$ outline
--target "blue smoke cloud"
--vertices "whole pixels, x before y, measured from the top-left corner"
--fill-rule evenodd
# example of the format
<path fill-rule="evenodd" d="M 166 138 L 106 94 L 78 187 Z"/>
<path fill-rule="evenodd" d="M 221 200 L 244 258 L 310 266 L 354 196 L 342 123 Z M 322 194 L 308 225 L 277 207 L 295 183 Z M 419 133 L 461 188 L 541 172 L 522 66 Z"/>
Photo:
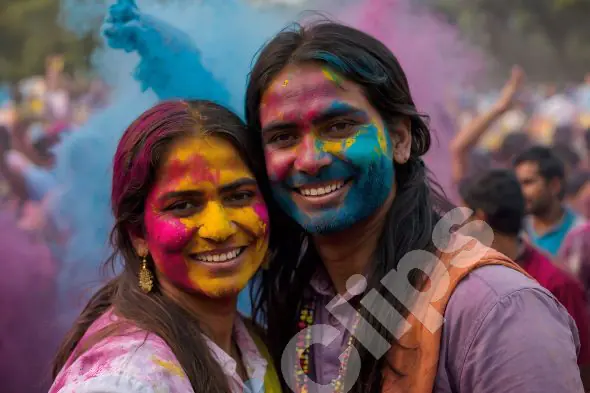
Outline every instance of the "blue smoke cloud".
<path fill-rule="evenodd" d="M 143 111 L 160 99 L 177 98 L 203 98 L 217 101 L 242 115 L 247 74 L 257 50 L 289 21 L 295 20 L 300 10 L 292 8 L 258 8 L 237 0 L 159 3 L 144 1 L 139 9 L 134 0 L 120 0 L 109 7 L 101 3 L 64 0 L 62 18 L 67 25 L 80 33 L 85 33 L 89 22 L 102 15 L 106 18 L 102 31 L 110 48 L 99 49 L 93 56 L 93 65 L 115 90 L 109 107 L 93 116 L 86 124 L 66 137 L 56 150 L 58 182 L 61 186 L 61 194 L 53 214 L 71 237 L 62 252 L 63 264 L 58 278 L 63 300 L 82 290 L 94 289 L 99 282 L 98 269 L 109 253 L 108 237 L 113 221 L 110 209 L 110 194 L 113 156 L 119 139 L 127 126 Z M 78 311 L 78 307 L 70 307 L 72 316 Z"/>

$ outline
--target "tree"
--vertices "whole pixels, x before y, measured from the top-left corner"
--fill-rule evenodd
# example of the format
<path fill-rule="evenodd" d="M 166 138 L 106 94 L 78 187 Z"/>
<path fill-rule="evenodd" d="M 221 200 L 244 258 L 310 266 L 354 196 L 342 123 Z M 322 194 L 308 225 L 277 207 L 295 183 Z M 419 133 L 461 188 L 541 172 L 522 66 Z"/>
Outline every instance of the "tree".
<path fill-rule="evenodd" d="M 526 68 L 528 74 L 534 78 L 548 80 L 565 80 L 578 79 L 585 73 L 590 71 L 590 30 L 588 26 L 588 17 L 590 13 L 590 0 L 427 0 L 429 5 L 446 16 L 453 23 L 457 24 L 466 35 L 485 48 L 506 67 L 517 62 Z"/>
<path fill-rule="evenodd" d="M 2 37 L 2 45 L 0 53 L 0 80 L 7 81 L 14 81 L 27 76 L 43 73 L 47 56 L 56 53 L 64 54 L 67 68 L 79 69 L 88 67 L 89 55 L 96 45 L 96 36 L 89 34 L 81 37 L 66 30 L 58 24 L 60 1 L 56 0 L 0 0 L 0 37 Z"/>

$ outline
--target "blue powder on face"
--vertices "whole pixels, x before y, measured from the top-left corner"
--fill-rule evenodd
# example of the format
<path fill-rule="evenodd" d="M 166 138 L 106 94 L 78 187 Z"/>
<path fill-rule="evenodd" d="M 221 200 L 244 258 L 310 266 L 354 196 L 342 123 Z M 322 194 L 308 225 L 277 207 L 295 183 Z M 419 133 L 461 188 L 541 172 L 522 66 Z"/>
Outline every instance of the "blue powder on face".
<path fill-rule="evenodd" d="M 282 182 L 273 184 L 273 193 L 281 207 L 308 232 L 321 234 L 341 231 L 370 216 L 385 202 L 392 190 L 395 175 L 392 150 L 392 145 L 389 134 L 385 132 L 387 148 L 384 153 L 379 143 L 379 130 L 376 125 L 371 124 L 361 128 L 356 135 L 354 144 L 347 148 L 343 148 L 341 158 L 332 155 L 332 162 L 320 170 L 318 174 L 314 176 L 297 171 Z M 303 210 L 293 198 L 293 188 L 310 184 L 339 180 L 345 180 L 353 178 L 344 199 L 340 204 L 311 211 Z M 326 152 L 321 150 L 323 145 L 320 141 L 317 150 L 318 158 Z"/>

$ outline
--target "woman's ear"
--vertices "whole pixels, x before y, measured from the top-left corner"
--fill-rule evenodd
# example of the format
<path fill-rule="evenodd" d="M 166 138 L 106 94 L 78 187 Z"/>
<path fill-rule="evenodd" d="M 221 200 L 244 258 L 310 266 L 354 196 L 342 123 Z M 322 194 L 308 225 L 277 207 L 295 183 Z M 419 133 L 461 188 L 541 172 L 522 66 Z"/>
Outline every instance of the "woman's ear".
<path fill-rule="evenodd" d="M 389 130 L 393 146 L 393 155 L 394 161 L 398 164 L 405 164 L 409 159 L 411 152 L 412 139 L 411 132 L 411 120 L 407 117 L 400 120 Z"/>
<path fill-rule="evenodd" d="M 149 252 L 147 243 L 145 239 L 135 236 L 132 235 L 132 243 L 134 248 L 137 255 L 143 258 L 147 256 Z"/>

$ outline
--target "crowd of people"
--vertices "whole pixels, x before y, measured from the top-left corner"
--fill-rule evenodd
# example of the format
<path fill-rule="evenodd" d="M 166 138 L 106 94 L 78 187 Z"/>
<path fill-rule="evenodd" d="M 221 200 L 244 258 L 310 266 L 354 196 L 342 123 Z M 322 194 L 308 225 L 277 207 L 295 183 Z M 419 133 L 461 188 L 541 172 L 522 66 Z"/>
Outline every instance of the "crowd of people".
<path fill-rule="evenodd" d="M 85 122 L 92 112 L 102 109 L 108 103 L 108 88 L 100 79 L 76 78 L 64 72 L 64 61 L 61 55 L 48 57 L 45 75 L 31 77 L 5 88 L 6 93 L 0 105 L 0 172 L 2 176 L 1 197 L 4 204 L 11 203 L 16 205 L 19 217 L 19 228 L 35 230 L 42 226 L 44 214 L 42 213 L 55 190 L 57 184 L 53 171 L 55 161 L 52 148 L 56 146 L 64 135 L 75 130 Z"/>
<path fill-rule="evenodd" d="M 57 276 L 60 268 L 60 259 L 67 233 L 58 227 L 50 207 L 59 190 L 55 174 L 55 158 L 53 150 L 67 133 L 75 132 L 92 112 L 101 110 L 108 101 L 108 88 L 98 80 L 81 81 L 66 74 L 63 70 L 63 57 L 51 56 L 47 62 L 45 75 L 28 78 L 4 89 L 0 103 L 0 238 L 0 259 L 5 273 L 0 280 L 3 300 L 1 310 L 0 327 L 3 337 L 0 341 L 0 383 L 2 391 L 29 393 L 47 391 L 49 364 L 64 331 L 57 317 L 63 313 L 57 304 L 58 292 Z"/>
<path fill-rule="evenodd" d="M 224 106 L 205 100 L 172 100 L 160 102 L 140 115 L 124 132 L 114 157 L 111 201 L 114 220 L 112 263 L 122 261 L 124 267 L 93 296 L 60 346 L 53 365 L 51 393 L 186 392 L 370 392 L 451 393 L 582 392 L 590 390 L 590 187 L 590 78 L 563 93 L 549 86 L 540 93 L 526 86 L 524 71 L 516 66 L 499 94 L 463 95 L 448 106 L 458 128 L 450 146 L 452 174 L 456 188 L 442 191 L 430 177 L 422 157 L 428 153 L 432 137 L 429 125 L 414 103 L 404 71 L 392 52 L 375 38 L 339 23 L 325 22 L 285 29 L 264 46 L 251 70 L 246 97 L 246 123 Z M 60 256 L 52 251 L 64 235 L 47 218 L 47 205 L 59 195 L 54 175 L 52 149 L 65 133 L 74 132 L 87 116 L 108 104 L 108 89 L 97 80 L 76 91 L 67 81 L 60 56 L 49 59 L 46 76 L 21 84 L 4 105 L 0 135 L 0 179 L 3 183 L 1 214 L 14 218 L 14 231 L 39 235 L 52 260 Z M 251 319 L 243 318 L 236 310 L 237 296 L 254 279 Z M 469 208 L 471 213 L 455 223 L 454 204 Z M 437 312 L 445 318 L 435 329 L 430 326 Z M 450 229 L 441 236 L 440 226 Z"/>
<path fill-rule="evenodd" d="M 451 144 L 453 177 L 460 199 L 464 205 L 481 212 L 491 222 L 497 221 L 508 228 L 510 233 L 516 233 L 558 265 L 571 273 L 589 290 L 588 261 L 589 228 L 586 221 L 590 216 L 590 128 L 588 124 L 590 77 L 580 86 L 567 93 L 558 93 L 552 90 L 542 100 L 530 101 L 530 94 L 526 93 L 523 71 L 516 67 L 496 101 L 464 124 L 458 131 Z M 509 256 L 516 258 L 516 253 L 500 248 Z M 526 98 L 531 106 L 527 111 Z"/>

